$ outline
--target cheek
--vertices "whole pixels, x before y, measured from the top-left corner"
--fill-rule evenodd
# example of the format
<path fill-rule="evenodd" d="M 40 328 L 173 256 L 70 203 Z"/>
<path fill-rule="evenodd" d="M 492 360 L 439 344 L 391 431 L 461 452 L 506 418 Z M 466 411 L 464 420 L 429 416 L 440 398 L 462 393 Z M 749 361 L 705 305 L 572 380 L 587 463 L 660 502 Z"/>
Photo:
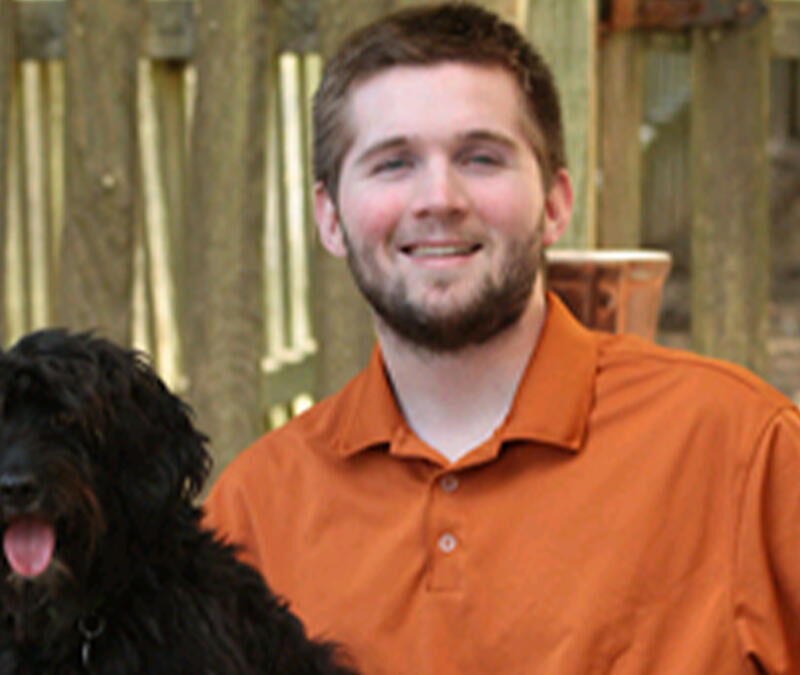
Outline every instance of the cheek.
<path fill-rule="evenodd" d="M 361 190 L 342 195 L 341 204 L 341 215 L 350 236 L 368 242 L 378 242 L 392 236 L 397 225 L 403 214 L 405 201 L 399 190 L 380 188 L 366 187 Z"/>
<path fill-rule="evenodd" d="M 497 230 L 511 234 L 527 231 L 536 226 L 539 221 L 543 207 L 543 202 L 538 191 L 528 186 L 510 184 L 499 184 L 490 189 L 483 190 L 473 202 L 482 221 Z"/>

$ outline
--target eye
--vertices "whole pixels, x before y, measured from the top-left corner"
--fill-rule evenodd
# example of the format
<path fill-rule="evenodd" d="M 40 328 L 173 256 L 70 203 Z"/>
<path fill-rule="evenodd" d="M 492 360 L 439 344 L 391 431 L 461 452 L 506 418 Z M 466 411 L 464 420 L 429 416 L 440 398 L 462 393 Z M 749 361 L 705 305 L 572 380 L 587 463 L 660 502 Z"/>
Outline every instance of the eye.
<path fill-rule="evenodd" d="M 470 150 L 462 154 L 461 161 L 466 165 L 470 165 L 482 167 L 500 166 L 505 164 L 503 157 L 500 153 L 483 150 Z"/>
<path fill-rule="evenodd" d="M 372 172 L 376 174 L 397 172 L 411 167 L 412 163 L 410 158 L 402 156 L 395 156 L 383 160 L 379 162 L 373 167 Z"/>
<path fill-rule="evenodd" d="M 476 164 L 495 165 L 500 163 L 497 158 L 487 154 L 474 154 L 470 159 L 471 162 Z"/>

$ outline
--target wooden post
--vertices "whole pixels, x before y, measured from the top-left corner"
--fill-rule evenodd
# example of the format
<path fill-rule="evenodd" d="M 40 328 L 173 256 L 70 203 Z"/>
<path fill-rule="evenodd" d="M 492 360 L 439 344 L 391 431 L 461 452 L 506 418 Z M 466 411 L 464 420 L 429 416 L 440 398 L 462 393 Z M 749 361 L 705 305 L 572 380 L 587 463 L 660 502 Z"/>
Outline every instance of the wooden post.
<path fill-rule="evenodd" d="M 50 294 L 50 307 L 52 313 L 53 299 L 57 297 L 57 290 L 59 286 L 59 266 L 60 244 L 62 237 L 64 221 L 64 183 L 65 169 L 64 162 L 65 112 L 64 65 L 63 60 L 49 60 L 44 65 L 46 77 L 47 119 L 47 168 L 49 193 L 48 197 L 48 214 L 50 250 L 49 270 Z"/>
<path fill-rule="evenodd" d="M 211 436 L 217 471 L 262 432 L 260 397 L 261 375 L 259 365 L 264 343 L 262 247 L 267 39 L 267 16 L 265 0 L 202 0 L 197 4 L 196 33 L 197 99 L 195 103 L 191 143 L 186 271 L 188 276 L 186 352 L 190 387 L 190 400 L 197 412 L 199 426 Z"/>
<path fill-rule="evenodd" d="M 185 141 L 182 70 L 171 62 L 157 65 L 142 59 L 139 64 L 139 122 L 142 184 L 141 217 L 144 235 L 141 241 L 147 251 L 144 257 L 149 293 L 149 301 L 153 340 L 150 348 L 160 375 L 170 387 L 181 387 L 184 378 L 179 327 L 182 323 L 177 298 L 179 289 L 186 288 L 187 284 L 175 282 L 183 279 L 179 257 L 174 251 L 184 251 L 184 238 L 175 235 L 184 234 L 185 164 Z"/>
<path fill-rule="evenodd" d="M 14 27 L 16 23 L 14 15 L 14 2 L 10 0 L 0 0 L 0 310 L 4 307 L 5 289 L 5 268 L 6 216 L 8 183 L 7 179 L 9 115 L 12 98 L 12 87 L 15 59 L 15 42 Z M 4 311 L 0 311 L 0 344 L 4 344 L 6 332 Z"/>
<path fill-rule="evenodd" d="M 10 132 L 6 145 L 7 192 L 6 197 L 4 245 L 5 249 L 3 258 L 5 291 L 4 304 L 4 337 L 8 344 L 14 341 L 30 329 L 30 288 L 27 261 L 27 229 L 25 225 L 27 221 L 26 204 L 24 198 L 26 178 L 24 167 L 22 140 L 23 136 L 21 117 L 21 69 L 17 61 L 12 78 L 8 128 Z"/>
<path fill-rule="evenodd" d="M 598 219 L 598 245 L 607 248 L 638 248 L 641 241 L 641 205 L 642 153 L 639 133 L 642 117 L 643 53 L 640 34 L 635 31 L 616 31 L 609 34 L 600 53 L 602 69 L 601 103 L 602 173 Z"/>
<path fill-rule="evenodd" d="M 766 340 L 768 327 L 769 239 L 767 178 L 769 167 L 767 156 L 770 34 L 768 20 L 761 20 L 755 26 L 727 29 L 694 29 L 692 48 L 692 79 L 693 91 L 691 135 L 693 221 L 692 228 L 692 341 L 694 350 L 740 363 L 763 375 L 767 372 Z"/>
<path fill-rule="evenodd" d="M 527 35 L 552 68 L 560 94 L 565 130 L 567 161 L 575 195 L 575 204 L 571 223 L 561 242 L 562 247 L 592 248 L 596 242 L 596 220 L 595 173 L 597 150 L 596 119 L 597 115 L 596 54 L 597 1 L 591 0 L 528 0 L 527 17 Z"/>
<path fill-rule="evenodd" d="M 57 305 L 59 321 L 75 329 L 93 328 L 116 341 L 127 344 L 131 334 L 132 248 L 135 218 L 136 148 L 136 68 L 140 15 L 139 0 L 68 0 L 66 39 L 66 220 L 61 245 L 60 295 Z"/>

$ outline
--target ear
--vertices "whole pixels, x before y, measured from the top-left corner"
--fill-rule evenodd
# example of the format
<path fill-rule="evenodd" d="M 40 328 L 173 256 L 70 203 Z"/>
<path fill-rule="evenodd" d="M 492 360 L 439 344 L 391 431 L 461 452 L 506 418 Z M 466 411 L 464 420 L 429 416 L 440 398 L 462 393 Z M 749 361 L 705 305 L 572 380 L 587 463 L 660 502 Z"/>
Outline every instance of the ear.
<path fill-rule="evenodd" d="M 545 215 L 543 238 L 542 242 L 544 246 L 549 246 L 557 242 L 561 237 L 566 229 L 572 214 L 573 202 L 573 193 L 570 179 L 566 170 L 562 168 L 556 172 L 546 198 L 544 207 Z"/>
<path fill-rule="evenodd" d="M 314 190 L 314 202 L 315 216 L 320 239 L 324 247 L 333 255 L 340 258 L 344 258 L 347 252 L 337 207 L 331 198 L 329 192 L 322 182 L 316 182 Z"/>

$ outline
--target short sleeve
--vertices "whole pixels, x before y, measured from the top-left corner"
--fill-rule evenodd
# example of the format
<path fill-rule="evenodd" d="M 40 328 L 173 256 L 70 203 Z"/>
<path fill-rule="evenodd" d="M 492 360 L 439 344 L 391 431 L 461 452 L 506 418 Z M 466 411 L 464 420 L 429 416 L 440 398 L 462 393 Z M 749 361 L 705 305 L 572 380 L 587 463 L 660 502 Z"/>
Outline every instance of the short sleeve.
<path fill-rule="evenodd" d="M 769 423 L 761 434 L 749 464 L 740 501 L 734 552 L 734 608 L 736 625 L 746 653 L 757 660 L 768 673 L 800 673 L 800 414 L 796 408 L 781 410 Z"/>

